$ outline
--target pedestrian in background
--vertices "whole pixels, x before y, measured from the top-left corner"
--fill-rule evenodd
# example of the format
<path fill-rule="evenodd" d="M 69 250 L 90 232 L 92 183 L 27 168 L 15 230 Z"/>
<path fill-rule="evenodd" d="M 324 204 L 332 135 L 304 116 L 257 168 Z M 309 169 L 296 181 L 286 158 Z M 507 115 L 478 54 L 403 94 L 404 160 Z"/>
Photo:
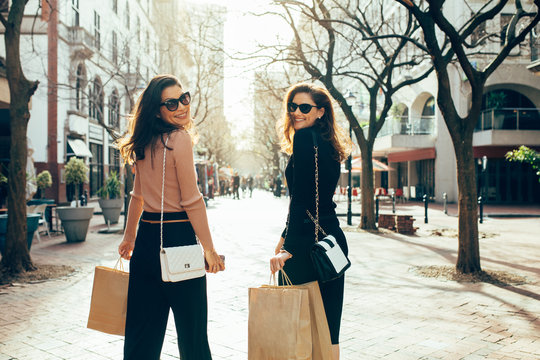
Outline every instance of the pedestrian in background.
<path fill-rule="evenodd" d="M 208 224 L 203 196 L 198 188 L 192 150 L 193 140 L 189 92 L 184 92 L 178 79 L 170 75 L 159 75 L 152 79 L 136 103 L 130 122 L 128 134 L 118 142 L 124 161 L 135 164 L 135 179 L 129 207 L 126 229 L 118 251 L 123 258 L 131 259 L 129 281 L 124 351 L 124 359 L 159 360 L 167 324 L 169 309 L 173 311 L 178 338 L 180 357 L 185 360 L 207 360 L 211 358 L 207 335 L 207 301 L 206 276 L 179 282 L 163 282 L 161 276 L 160 257 L 160 217 L 163 208 L 163 242 L 165 247 L 196 244 L 196 235 L 200 240 L 209 267 L 208 272 L 215 273 L 224 269 L 224 264 L 215 250 Z M 168 152 L 164 171 L 163 166 L 164 151 Z M 161 181 L 164 177 L 164 195 L 162 199 Z"/>
<path fill-rule="evenodd" d="M 282 184 L 281 175 L 279 175 L 276 177 L 275 184 L 274 195 L 279 198 L 280 197 L 281 197 Z"/>
<path fill-rule="evenodd" d="M 250 174 L 247 179 L 247 186 L 249 190 L 249 194 L 250 198 L 252 198 L 253 186 L 254 186 L 253 182 L 253 178 Z"/>
<path fill-rule="evenodd" d="M 233 199 L 240 199 L 239 193 L 240 183 L 240 178 L 237 172 L 235 172 L 233 177 L 232 180 L 233 195 Z"/>
<path fill-rule="evenodd" d="M 284 98 L 284 114 L 278 126 L 282 140 L 282 150 L 291 156 L 286 168 L 285 174 L 291 197 L 287 224 L 275 249 L 275 256 L 269 261 L 272 274 L 283 268 L 294 285 L 301 284 L 317 280 L 316 274 L 311 258 L 311 249 L 315 242 L 315 225 L 306 212 L 314 214 L 318 205 L 320 226 L 329 234 L 334 235 L 345 254 L 349 253 L 344 232 L 340 228 L 335 211 L 336 206 L 332 199 L 340 174 L 340 163 L 347 158 L 351 150 L 351 140 L 336 123 L 330 95 L 326 89 L 312 84 L 298 84 L 291 87 Z M 344 294 L 344 275 L 334 280 L 319 283 L 321 293 L 331 336 L 333 356 L 335 360 L 339 359 L 339 336 Z M 318 150 L 318 180 L 319 204 L 316 204 L 315 156 L 313 135 L 317 138 Z"/>

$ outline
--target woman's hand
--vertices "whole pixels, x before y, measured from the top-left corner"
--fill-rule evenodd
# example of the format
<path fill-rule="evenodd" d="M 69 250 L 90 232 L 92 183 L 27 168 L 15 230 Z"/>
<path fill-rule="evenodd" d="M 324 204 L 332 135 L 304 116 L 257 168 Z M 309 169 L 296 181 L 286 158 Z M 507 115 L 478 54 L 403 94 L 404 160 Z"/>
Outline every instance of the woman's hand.
<path fill-rule="evenodd" d="M 275 251 L 275 255 L 279 254 L 284 243 L 284 238 L 282 237 L 280 237 L 280 239 L 277 246 L 276 245 Z"/>
<path fill-rule="evenodd" d="M 286 261 L 292 257 L 292 255 L 286 251 L 284 250 L 279 250 L 281 251 L 270 259 L 270 269 L 272 273 L 273 274 L 282 269 Z"/>
<path fill-rule="evenodd" d="M 118 252 L 121 257 L 127 260 L 130 260 L 134 247 L 135 241 L 124 238 L 118 248 Z"/>
<path fill-rule="evenodd" d="M 207 250 L 204 251 L 204 256 L 208 266 L 207 272 L 212 273 L 217 273 L 217 272 L 225 270 L 225 265 L 223 261 L 216 251 L 214 250 L 205 251 Z"/>

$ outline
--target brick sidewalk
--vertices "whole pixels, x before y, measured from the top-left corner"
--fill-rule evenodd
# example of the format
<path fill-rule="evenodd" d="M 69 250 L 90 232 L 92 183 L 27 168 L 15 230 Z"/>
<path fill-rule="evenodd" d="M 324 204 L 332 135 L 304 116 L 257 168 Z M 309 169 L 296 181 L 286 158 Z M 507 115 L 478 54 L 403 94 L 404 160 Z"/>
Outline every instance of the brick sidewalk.
<path fill-rule="evenodd" d="M 485 238 L 480 240 L 483 269 L 508 271 L 527 277 L 526 285 L 496 286 L 484 283 L 461 283 L 418 277 L 410 268 L 420 265 L 454 265 L 456 261 L 457 238 L 431 235 L 433 230 L 457 228 L 457 218 L 435 209 L 429 211 L 429 224 L 423 224 L 423 208 L 417 204 L 404 204 L 398 211 L 416 216 L 417 235 L 409 236 L 385 232 L 381 234 L 358 231 L 347 231 L 352 266 L 347 275 L 341 338 L 342 359 L 540 359 L 540 245 L 538 241 L 540 222 L 538 218 L 501 219 L 489 218 L 478 227 Z M 121 359 L 123 338 L 86 329 L 94 266 L 102 264 L 112 266 L 116 260 L 116 250 L 122 236 L 114 234 L 98 234 L 97 230 L 104 227 L 102 217 L 95 215 L 87 240 L 78 244 L 67 244 L 61 236 L 49 238 L 43 235 L 41 243 L 33 245 L 31 253 L 35 263 L 73 264 L 77 269 L 75 274 L 61 279 L 0 289 L 0 359 Z M 252 200 L 217 199 L 209 205 L 209 218 L 217 249 L 227 256 L 227 272 L 208 276 L 209 310 L 209 334 L 213 359 L 247 359 L 247 288 L 268 282 L 268 260 L 277 241 L 286 217 L 287 198 L 276 199 L 266 192 L 255 192 Z M 161 359 L 178 359 L 174 326 L 170 320 Z M 390 212 L 385 205 L 381 211 Z"/>

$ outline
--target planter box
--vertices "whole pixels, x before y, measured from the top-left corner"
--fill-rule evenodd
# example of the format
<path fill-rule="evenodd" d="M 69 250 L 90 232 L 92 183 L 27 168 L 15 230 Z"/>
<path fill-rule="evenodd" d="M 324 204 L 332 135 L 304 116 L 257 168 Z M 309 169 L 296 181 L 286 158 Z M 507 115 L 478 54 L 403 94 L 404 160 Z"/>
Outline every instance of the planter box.
<path fill-rule="evenodd" d="M 56 212 L 61 220 L 67 242 L 76 242 L 85 241 L 90 220 L 92 218 L 94 209 L 93 207 L 75 207 L 63 206 L 56 208 Z"/>
<path fill-rule="evenodd" d="M 34 233 L 38 228 L 39 224 L 39 220 L 41 216 L 40 214 L 27 214 L 27 245 L 30 251 L 34 234 Z M 7 227 L 8 215 L 3 213 L 0 217 L 0 253 L 3 253 L 5 246 L 6 237 L 7 231 Z"/>
<path fill-rule="evenodd" d="M 123 198 L 119 198 L 117 199 L 99 199 L 98 201 L 100 206 L 102 210 L 103 216 L 106 224 L 114 224 L 118 223 L 118 222 L 123 204 Z"/>
<path fill-rule="evenodd" d="M 395 215 L 383 214 L 379 214 L 378 225 L 379 228 L 385 228 L 390 230 L 394 230 L 395 228 Z"/>
<path fill-rule="evenodd" d="M 398 232 L 398 233 L 411 235 L 415 233 L 416 229 L 413 225 L 415 220 L 412 216 L 408 215 L 396 215 L 380 214 L 378 224 L 379 228 L 384 228 Z"/>

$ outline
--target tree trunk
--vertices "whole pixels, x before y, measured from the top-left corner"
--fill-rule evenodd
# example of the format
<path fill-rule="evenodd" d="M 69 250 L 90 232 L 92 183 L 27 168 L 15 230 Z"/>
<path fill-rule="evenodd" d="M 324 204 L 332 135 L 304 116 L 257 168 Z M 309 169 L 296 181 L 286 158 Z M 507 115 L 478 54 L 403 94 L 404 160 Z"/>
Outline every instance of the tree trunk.
<path fill-rule="evenodd" d="M 361 217 L 360 228 L 364 229 L 373 230 L 377 229 L 374 210 L 374 191 L 372 158 L 372 147 L 368 143 L 366 147 L 361 149 L 362 166 L 361 179 Z"/>
<path fill-rule="evenodd" d="M 11 133 L 10 156 L 8 187 L 8 220 L 5 249 L 2 258 L 1 266 L 9 273 L 18 273 L 23 271 L 35 269 L 31 260 L 27 244 L 26 203 L 26 174 L 27 152 L 27 127 L 30 116 L 28 104 L 38 85 L 38 82 L 31 82 L 26 79 L 23 73 L 20 60 L 20 29 L 26 1 L 20 0 L 12 3 L 8 18 L 4 24 L 6 28 L 4 37 L 6 52 L 6 71 L 10 92 L 10 127 Z"/>
<path fill-rule="evenodd" d="M 459 195 L 458 202 L 458 257 L 456 265 L 456 269 L 460 272 L 465 273 L 471 273 L 481 271 L 479 249 L 478 233 L 477 194 L 476 189 L 475 162 L 473 154 L 472 139 L 472 133 L 456 136 L 454 142 L 454 147 L 456 156 L 458 188 Z"/>
<path fill-rule="evenodd" d="M 21 104 L 24 100 L 19 100 L 13 97 L 10 108 L 11 124 L 11 138 L 8 189 L 8 219 L 5 249 L 2 259 L 2 267 L 12 273 L 19 273 L 23 271 L 34 269 L 30 256 L 27 244 L 26 201 L 26 174 L 27 152 L 27 140 L 26 136 L 27 124 L 28 119 L 24 119 L 25 116 L 17 118 L 17 113 L 24 114 Z"/>

